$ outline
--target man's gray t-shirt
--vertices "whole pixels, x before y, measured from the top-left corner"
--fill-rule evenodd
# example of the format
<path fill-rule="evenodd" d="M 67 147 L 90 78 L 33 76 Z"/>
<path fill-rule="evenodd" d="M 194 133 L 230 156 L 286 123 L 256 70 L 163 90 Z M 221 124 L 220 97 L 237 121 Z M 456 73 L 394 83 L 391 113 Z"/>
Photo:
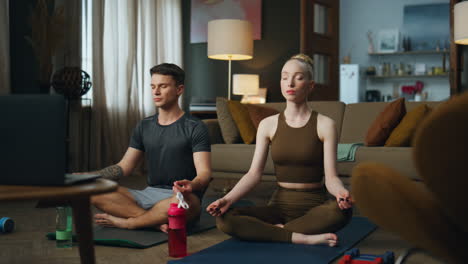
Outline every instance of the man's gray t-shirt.
<path fill-rule="evenodd" d="M 131 147 L 145 152 L 146 159 L 148 166 L 148 174 L 147 181 L 149 186 L 156 186 L 161 185 L 172 186 L 174 181 L 186 179 L 191 181 L 197 175 L 193 159 L 193 152 L 210 152 L 211 148 L 209 138 L 208 130 L 205 124 L 200 120 L 186 113 L 180 119 L 169 125 L 160 125 L 158 122 L 158 114 L 146 118 L 141 121 L 134 130 L 129 145 Z"/>

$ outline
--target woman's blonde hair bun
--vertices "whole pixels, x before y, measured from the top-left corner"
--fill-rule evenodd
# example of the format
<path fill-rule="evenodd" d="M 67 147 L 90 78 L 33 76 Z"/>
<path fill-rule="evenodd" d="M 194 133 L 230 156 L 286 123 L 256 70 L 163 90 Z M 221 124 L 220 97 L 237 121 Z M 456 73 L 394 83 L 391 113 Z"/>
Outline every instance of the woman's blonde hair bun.
<path fill-rule="evenodd" d="M 313 79 L 313 61 L 308 55 L 301 53 L 299 54 L 297 54 L 291 57 L 290 60 L 296 60 L 304 64 L 306 67 L 309 73 L 310 77 L 310 79 Z"/>

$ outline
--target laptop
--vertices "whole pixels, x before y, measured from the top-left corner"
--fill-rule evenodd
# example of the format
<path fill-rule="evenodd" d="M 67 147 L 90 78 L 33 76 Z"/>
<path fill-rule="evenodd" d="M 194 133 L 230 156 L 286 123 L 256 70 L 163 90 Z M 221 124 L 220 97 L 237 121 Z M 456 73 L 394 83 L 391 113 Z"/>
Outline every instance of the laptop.
<path fill-rule="evenodd" d="M 102 176 L 94 173 L 82 174 L 65 174 L 67 160 L 66 149 L 66 103 L 63 96 L 55 95 L 43 95 L 29 94 L 27 95 L 14 95 L 0 96 L 0 185 L 68 185 L 79 182 L 92 180 Z"/>

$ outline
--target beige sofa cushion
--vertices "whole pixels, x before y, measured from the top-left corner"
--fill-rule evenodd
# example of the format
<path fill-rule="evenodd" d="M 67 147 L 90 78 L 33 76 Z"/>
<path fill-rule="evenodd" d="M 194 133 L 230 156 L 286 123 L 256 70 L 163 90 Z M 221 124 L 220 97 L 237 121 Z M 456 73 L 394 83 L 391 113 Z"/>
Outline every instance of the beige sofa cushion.
<path fill-rule="evenodd" d="M 228 179 L 231 187 L 241 178 L 245 175 L 245 172 L 240 173 L 238 172 L 227 172 L 217 171 L 213 171 L 211 176 L 215 179 Z M 261 178 L 262 183 L 263 182 L 267 181 L 272 182 L 276 182 L 276 175 L 267 174 L 263 174 Z"/>
<path fill-rule="evenodd" d="M 255 145 L 239 144 L 215 144 L 211 146 L 212 171 L 230 172 L 245 173 L 249 170 L 252 160 L 255 148 Z M 264 174 L 271 175 L 275 174 L 274 166 L 272 161 L 270 152 L 269 152 L 267 160 L 264 171 Z"/>
<path fill-rule="evenodd" d="M 365 161 L 369 161 L 378 162 L 384 164 L 389 167 L 393 168 L 403 174 L 410 178 L 415 179 L 419 179 L 418 174 L 414 166 L 414 162 L 412 156 L 412 147 L 359 147 L 356 152 L 355 158 L 355 162 L 339 162 L 337 165 L 338 175 L 344 175 L 351 176 L 352 169 L 361 162 Z"/>
<path fill-rule="evenodd" d="M 403 174 L 413 179 L 419 179 L 412 159 L 412 148 L 408 147 L 361 147 L 356 151 L 355 162 L 339 162 L 337 165 L 338 174 L 341 176 L 350 176 L 353 168 L 359 163 L 365 161 L 373 161 L 382 163 L 397 170 Z M 230 174 L 237 174 L 241 176 L 249 170 L 254 152 L 255 146 L 244 144 L 216 144 L 212 146 L 212 166 L 213 174 L 220 172 Z M 264 171 L 264 176 L 275 176 L 274 166 L 271 157 L 271 153 L 269 153 Z"/>

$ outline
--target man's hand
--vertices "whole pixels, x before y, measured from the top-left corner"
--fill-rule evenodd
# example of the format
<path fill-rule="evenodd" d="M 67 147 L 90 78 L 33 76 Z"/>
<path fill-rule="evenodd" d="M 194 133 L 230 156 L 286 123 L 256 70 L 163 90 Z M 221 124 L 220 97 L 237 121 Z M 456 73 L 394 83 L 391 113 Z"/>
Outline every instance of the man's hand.
<path fill-rule="evenodd" d="M 191 181 L 187 180 L 181 180 L 179 181 L 175 181 L 173 187 L 173 191 L 176 192 L 181 192 L 184 196 L 187 194 L 192 193 L 193 189 L 193 186 Z"/>

